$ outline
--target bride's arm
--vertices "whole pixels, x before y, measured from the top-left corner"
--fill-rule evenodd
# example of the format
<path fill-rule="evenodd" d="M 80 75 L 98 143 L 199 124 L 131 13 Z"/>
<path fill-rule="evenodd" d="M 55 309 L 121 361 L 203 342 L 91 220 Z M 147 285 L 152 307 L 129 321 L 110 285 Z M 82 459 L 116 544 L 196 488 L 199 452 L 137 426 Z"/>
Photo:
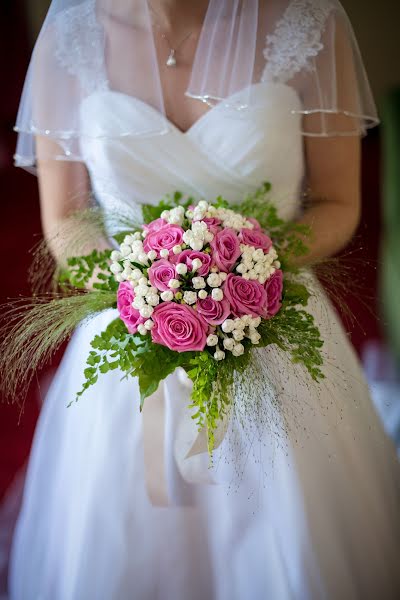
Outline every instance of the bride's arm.
<path fill-rule="evenodd" d="M 306 241 L 309 251 L 308 255 L 299 260 L 298 263 L 308 264 L 333 255 L 345 247 L 352 237 L 359 223 L 361 208 L 360 173 L 361 146 L 360 137 L 356 135 L 323 137 L 305 137 L 305 148 L 309 197 L 306 208 L 299 222 L 309 225 L 312 234 Z M 346 117 L 336 116 L 338 130 L 343 129 L 343 123 L 339 122 Z"/>
<path fill-rule="evenodd" d="M 73 250 L 75 233 L 69 225 L 73 214 L 86 209 L 91 205 L 91 195 L 90 182 L 87 170 L 83 163 L 52 160 L 38 159 L 38 177 L 41 209 L 42 229 L 50 250 L 57 262 L 63 264 L 68 256 L 77 253 L 77 248 Z M 101 249 L 109 248 L 109 244 L 100 230 L 87 231 L 86 239 L 90 241 L 79 248 L 79 254 L 86 254 L 91 252 L 94 248 Z M 37 152 L 40 157 L 52 156 L 56 155 L 55 143 L 47 139 L 37 138 Z"/>
<path fill-rule="evenodd" d="M 300 222 L 309 226 L 311 230 L 311 235 L 306 241 L 309 251 L 308 255 L 300 259 L 301 264 L 308 264 L 333 255 L 340 251 L 350 241 L 359 223 L 361 208 L 360 173 L 361 145 L 360 136 L 348 136 L 322 137 L 305 137 L 305 148 L 307 171 L 307 181 L 309 192 L 309 198 Z M 338 121 L 342 118 L 336 117 Z"/>

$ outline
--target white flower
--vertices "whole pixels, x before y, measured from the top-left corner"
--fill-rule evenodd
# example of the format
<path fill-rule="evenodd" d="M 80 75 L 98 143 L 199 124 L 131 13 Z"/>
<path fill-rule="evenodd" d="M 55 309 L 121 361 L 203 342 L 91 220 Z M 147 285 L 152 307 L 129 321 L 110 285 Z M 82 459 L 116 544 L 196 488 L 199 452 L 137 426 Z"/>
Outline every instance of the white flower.
<path fill-rule="evenodd" d="M 121 273 L 123 270 L 122 266 L 118 263 L 113 263 L 110 267 L 110 271 L 114 274 Z"/>
<path fill-rule="evenodd" d="M 245 350 L 243 345 L 240 342 L 233 347 L 232 354 L 237 357 L 243 355 L 244 351 Z"/>
<path fill-rule="evenodd" d="M 135 232 L 132 237 L 133 237 L 134 241 L 136 241 L 141 240 L 142 236 L 142 233 L 144 232 Z"/>
<path fill-rule="evenodd" d="M 139 284 L 135 289 L 135 293 L 136 297 L 144 297 L 148 294 L 149 290 L 148 286 L 146 285 Z"/>
<path fill-rule="evenodd" d="M 248 273 L 249 279 L 253 280 L 258 278 L 258 275 L 255 269 L 251 269 Z"/>
<path fill-rule="evenodd" d="M 220 271 L 219 276 L 222 282 L 224 282 L 227 278 L 227 273 L 223 272 L 221 272 Z"/>
<path fill-rule="evenodd" d="M 150 250 L 147 255 L 148 259 L 152 261 L 156 260 L 157 256 L 157 252 L 153 250 Z"/>
<path fill-rule="evenodd" d="M 245 315 L 241 317 L 241 322 L 246 326 L 247 326 L 251 325 L 252 321 L 252 316 L 250 315 Z"/>
<path fill-rule="evenodd" d="M 131 245 L 135 240 L 135 239 L 134 235 L 128 234 L 129 235 L 125 236 L 123 243 L 129 245 Z"/>
<path fill-rule="evenodd" d="M 250 339 L 253 345 L 254 344 L 258 344 L 261 338 L 261 335 L 255 330 L 254 330 L 251 332 Z"/>
<path fill-rule="evenodd" d="M 133 302 L 132 303 L 132 307 L 138 310 L 142 309 L 146 304 L 144 297 L 140 296 L 136 296 Z"/>
<path fill-rule="evenodd" d="M 161 213 L 160 217 L 165 220 L 168 221 L 170 215 L 170 211 L 166 210 Z"/>
<path fill-rule="evenodd" d="M 122 256 L 120 252 L 114 250 L 111 254 L 111 260 L 115 262 L 121 260 Z"/>
<path fill-rule="evenodd" d="M 203 299 L 207 298 L 208 295 L 206 290 L 202 289 L 198 292 L 198 297 L 203 300 Z"/>
<path fill-rule="evenodd" d="M 190 291 L 185 291 L 183 296 L 183 300 L 188 304 L 191 305 L 195 303 L 197 299 L 197 295 L 196 292 Z"/>
<path fill-rule="evenodd" d="M 240 263 L 236 268 L 236 271 L 241 274 L 245 273 L 247 270 L 247 268 L 245 264 L 244 263 Z"/>
<path fill-rule="evenodd" d="M 124 276 L 121 274 L 117 274 L 115 277 L 116 281 L 120 283 L 124 281 Z"/>
<path fill-rule="evenodd" d="M 160 300 L 159 296 L 156 294 L 149 294 L 146 296 L 146 300 L 149 305 L 154 307 L 158 305 Z"/>
<path fill-rule="evenodd" d="M 214 238 L 214 234 L 212 232 L 208 231 L 209 232 L 205 233 L 204 238 L 205 242 L 211 242 Z"/>
<path fill-rule="evenodd" d="M 122 243 L 120 247 L 120 252 L 123 257 L 127 257 L 132 251 L 132 247 L 130 245 Z"/>
<path fill-rule="evenodd" d="M 154 309 L 152 306 L 146 305 L 139 310 L 140 314 L 142 317 L 147 319 L 151 317 L 154 311 Z"/>
<path fill-rule="evenodd" d="M 261 323 L 261 317 L 257 316 L 259 317 L 252 318 L 251 325 L 252 327 L 256 329 Z"/>
<path fill-rule="evenodd" d="M 203 264 L 201 260 L 199 258 L 195 258 L 192 262 L 192 271 L 194 272 L 201 268 Z"/>
<path fill-rule="evenodd" d="M 148 280 L 147 278 L 143 276 L 143 273 L 142 276 L 138 281 L 139 285 L 143 285 L 147 286 L 148 284 Z"/>
<path fill-rule="evenodd" d="M 214 359 L 218 361 L 220 361 L 224 359 L 225 357 L 225 352 L 219 349 L 214 353 Z"/>
<path fill-rule="evenodd" d="M 201 220 L 205 217 L 205 211 L 202 210 L 198 207 L 197 206 L 194 210 L 193 214 L 193 218 L 195 222 L 197 222 Z"/>
<path fill-rule="evenodd" d="M 143 248 L 143 242 L 140 240 L 136 240 L 131 244 L 133 252 L 134 251 L 141 251 Z"/>
<path fill-rule="evenodd" d="M 208 276 L 207 281 L 208 285 L 211 287 L 219 287 L 221 284 L 221 280 L 218 274 L 216 273 L 212 273 Z"/>
<path fill-rule="evenodd" d="M 171 279 L 168 284 L 168 287 L 172 289 L 178 289 L 180 287 L 180 283 L 179 280 L 175 279 Z"/>
<path fill-rule="evenodd" d="M 277 261 L 274 261 L 273 265 L 276 269 L 280 269 L 281 265 L 280 261 L 276 260 Z"/>
<path fill-rule="evenodd" d="M 123 275 L 124 278 L 127 279 L 129 278 L 132 272 L 132 269 L 129 267 L 125 267 L 122 275 Z"/>
<path fill-rule="evenodd" d="M 207 346 L 212 347 L 217 345 L 218 343 L 218 336 L 214 334 L 212 334 L 207 337 Z"/>
<path fill-rule="evenodd" d="M 191 240 L 189 244 L 191 248 L 195 251 L 201 251 L 203 248 L 203 244 L 204 246 L 203 240 L 202 240 L 198 238 L 195 238 Z"/>
<path fill-rule="evenodd" d="M 144 252 L 142 252 L 138 254 L 138 262 L 142 264 L 147 265 L 149 260 L 147 254 Z"/>
<path fill-rule="evenodd" d="M 142 272 L 138 269 L 136 269 L 132 272 L 131 276 L 134 281 L 138 282 L 143 276 Z"/>
<path fill-rule="evenodd" d="M 234 342 L 233 338 L 227 337 L 223 340 L 223 344 L 226 350 L 232 351 L 232 350 L 235 345 L 235 340 Z"/>
<path fill-rule="evenodd" d="M 244 339 L 245 336 L 243 330 L 241 330 L 235 329 L 232 333 L 233 337 L 236 342 L 238 342 Z"/>
<path fill-rule="evenodd" d="M 209 205 L 207 201 L 201 200 L 198 204 L 197 206 L 200 210 L 207 211 L 209 209 Z"/>
<path fill-rule="evenodd" d="M 203 277 L 197 276 L 199 277 L 193 277 L 192 282 L 194 289 L 202 289 L 206 287 L 206 285 L 205 281 Z"/>
<path fill-rule="evenodd" d="M 194 235 L 192 231 L 190 230 L 186 230 L 188 231 L 185 231 L 182 237 L 184 242 L 187 244 L 191 244 L 189 243 L 194 239 Z"/>
<path fill-rule="evenodd" d="M 169 250 L 167 249 L 162 249 L 161 251 L 160 249 L 160 254 L 161 258 L 168 258 L 169 256 Z"/>
<path fill-rule="evenodd" d="M 171 210 L 168 219 L 167 219 L 169 223 L 181 225 L 183 221 L 184 215 L 184 211 L 183 207 L 179 206 Z"/>
<path fill-rule="evenodd" d="M 234 329 L 242 331 L 246 326 L 246 322 L 242 317 L 240 318 L 236 318 L 234 321 Z"/>
<path fill-rule="evenodd" d="M 223 299 L 224 295 L 222 289 L 218 288 L 214 288 L 212 291 L 212 298 L 216 301 L 220 301 Z"/>
<path fill-rule="evenodd" d="M 180 254 L 179 253 L 182 251 L 182 247 L 179 245 L 175 245 L 172 250 L 174 255 Z"/>
<path fill-rule="evenodd" d="M 252 259 L 257 262 L 258 261 L 260 261 L 264 259 L 264 254 L 263 250 L 259 248 L 252 253 Z"/>
<path fill-rule="evenodd" d="M 180 275 L 186 275 L 188 270 L 187 265 L 183 263 L 178 263 L 176 266 L 176 272 Z"/>
<path fill-rule="evenodd" d="M 173 300 L 174 296 L 174 295 L 172 291 L 165 291 L 161 293 L 161 299 L 166 302 L 169 301 Z"/>
<path fill-rule="evenodd" d="M 138 328 L 138 332 L 142 335 L 146 335 L 148 332 L 148 331 L 144 324 L 139 324 Z"/>
<path fill-rule="evenodd" d="M 195 236 L 202 236 L 202 237 L 206 234 L 208 230 L 207 225 L 205 222 L 200 220 L 201 221 L 197 221 L 192 224 L 192 230 Z"/>
<path fill-rule="evenodd" d="M 193 219 L 193 214 L 194 216 L 193 210 L 189 210 L 189 208 L 186 212 L 186 216 L 189 220 Z"/>
<path fill-rule="evenodd" d="M 235 327 L 235 324 L 233 320 L 231 319 L 227 319 L 222 323 L 221 327 L 222 329 L 225 333 L 229 333 L 232 332 Z"/>
<path fill-rule="evenodd" d="M 154 326 L 154 322 L 150 319 L 144 323 L 145 330 L 150 331 Z"/>
<path fill-rule="evenodd" d="M 247 271 L 250 271 L 254 266 L 254 265 L 253 261 L 246 256 L 244 256 L 242 263 L 245 267 L 246 272 Z"/>

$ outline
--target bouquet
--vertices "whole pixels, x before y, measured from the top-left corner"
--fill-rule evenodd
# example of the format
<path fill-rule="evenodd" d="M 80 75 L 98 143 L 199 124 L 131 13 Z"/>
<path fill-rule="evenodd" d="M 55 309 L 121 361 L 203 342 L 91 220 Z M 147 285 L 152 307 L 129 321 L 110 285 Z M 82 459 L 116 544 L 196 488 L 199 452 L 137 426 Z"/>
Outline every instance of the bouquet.
<path fill-rule="evenodd" d="M 70 258 L 60 277 L 61 295 L 35 304 L 24 317 L 25 328 L 19 320 L 8 335 L 8 355 L 15 358 L 21 345 L 31 336 L 33 346 L 41 358 L 54 349 L 67 314 L 79 319 L 90 316 L 105 308 L 118 308 L 118 317 L 93 339 L 84 372 L 85 380 L 78 398 L 105 373 L 118 369 L 127 376 L 138 377 L 142 405 L 156 391 L 161 381 L 178 368 L 183 368 L 192 383 L 191 408 L 199 430 L 206 429 L 209 452 L 213 452 L 216 428 L 229 414 L 233 404 L 235 374 L 245 372 L 251 361 L 252 349 L 274 344 L 289 354 L 293 362 L 301 363 L 316 382 L 323 378 L 321 349 L 323 342 L 311 315 L 305 309 L 311 292 L 298 279 L 290 258 L 306 253 L 307 249 L 301 237 L 306 234 L 305 227 L 280 220 L 274 205 L 267 198 L 271 185 L 265 184 L 258 192 L 236 205 L 230 205 L 222 196 L 213 201 L 196 201 L 179 193 L 166 197 L 157 206 L 143 205 L 143 224 L 113 236 L 117 249 Z M 39 330 L 44 330 L 46 314 L 51 322 L 50 341 L 45 341 Z M 94 276 L 95 281 L 92 292 L 81 292 Z M 13 374 L 18 377 L 18 365 Z M 25 331 L 29 320 L 30 331 Z"/>

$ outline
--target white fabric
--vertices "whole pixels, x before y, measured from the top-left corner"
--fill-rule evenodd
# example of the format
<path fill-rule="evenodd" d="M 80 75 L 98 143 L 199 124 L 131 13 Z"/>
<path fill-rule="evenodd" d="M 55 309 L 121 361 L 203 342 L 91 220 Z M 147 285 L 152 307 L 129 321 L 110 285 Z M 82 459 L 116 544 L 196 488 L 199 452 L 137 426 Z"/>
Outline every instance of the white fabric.
<path fill-rule="evenodd" d="M 267 429 L 259 441 L 250 438 L 233 422 L 236 435 L 233 447 L 226 440 L 217 451 L 210 484 L 189 485 L 181 477 L 174 458 L 175 436 L 188 402 L 188 390 L 174 373 L 166 382 L 165 466 L 172 505 L 163 509 L 152 506 L 146 494 L 139 394 L 136 380 L 121 380 L 118 372 L 107 373 L 76 405 L 66 409 L 82 382 L 82 370 L 93 337 L 116 315 L 107 311 L 78 328 L 50 390 L 37 429 L 22 508 L 13 547 L 10 583 L 12 600 L 254 600 L 342 600 L 396 599 L 399 591 L 399 471 L 393 447 L 384 434 L 374 413 L 357 359 L 333 311 L 321 291 L 316 292 L 311 308 L 326 339 L 327 379 L 320 389 L 300 385 L 293 367 L 279 358 L 287 386 L 281 398 L 282 414 L 294 421 L 286 436 L 276 437 Z M 172 126 L 166 135 L 141 141 L 132 137 L 88 140 L 83 149 L 97 199 L 107 211 L 123 208 L 138 216 L 140 202 L 155 202 L 166 192 L 175 190 L 211 198 L 221 193 L 234 202 L 269 178 L 282 216 L 295 215 L 304 171 L 300 116 L 290 111 L 299 105 L 298 95 L 286 84 L 273 83 L 255 87 L 264 110 L 247 111 L 245 119 L 233 119 L 227 106 L 217 105 L 184 134 Z M 107 91 L 92 94 L 82 106 L 81 116 L 87 128 L 106 127 L 115 132 L 126 122 L 157 119 L 154 109 L 123 94 Z M 262 351 L 269 375 L 269 359 L 278 352 L 271 348 Z M 206 471 L 209 458 L 204 454 L 198 457 Z"/>

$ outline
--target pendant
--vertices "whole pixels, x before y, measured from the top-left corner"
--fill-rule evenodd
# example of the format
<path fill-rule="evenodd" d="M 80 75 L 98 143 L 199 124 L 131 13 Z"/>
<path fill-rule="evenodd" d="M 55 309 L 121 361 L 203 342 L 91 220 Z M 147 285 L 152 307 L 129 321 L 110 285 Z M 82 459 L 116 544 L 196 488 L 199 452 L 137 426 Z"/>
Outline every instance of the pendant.
<path fill-rule="evenodd" d="M 166 65 L 169 67 L 175 67 L 177 63 L 176 60 L 175 55 L 175 51 L 174 49 L 170 49 L 170 53 L 166 62 Z"/>

